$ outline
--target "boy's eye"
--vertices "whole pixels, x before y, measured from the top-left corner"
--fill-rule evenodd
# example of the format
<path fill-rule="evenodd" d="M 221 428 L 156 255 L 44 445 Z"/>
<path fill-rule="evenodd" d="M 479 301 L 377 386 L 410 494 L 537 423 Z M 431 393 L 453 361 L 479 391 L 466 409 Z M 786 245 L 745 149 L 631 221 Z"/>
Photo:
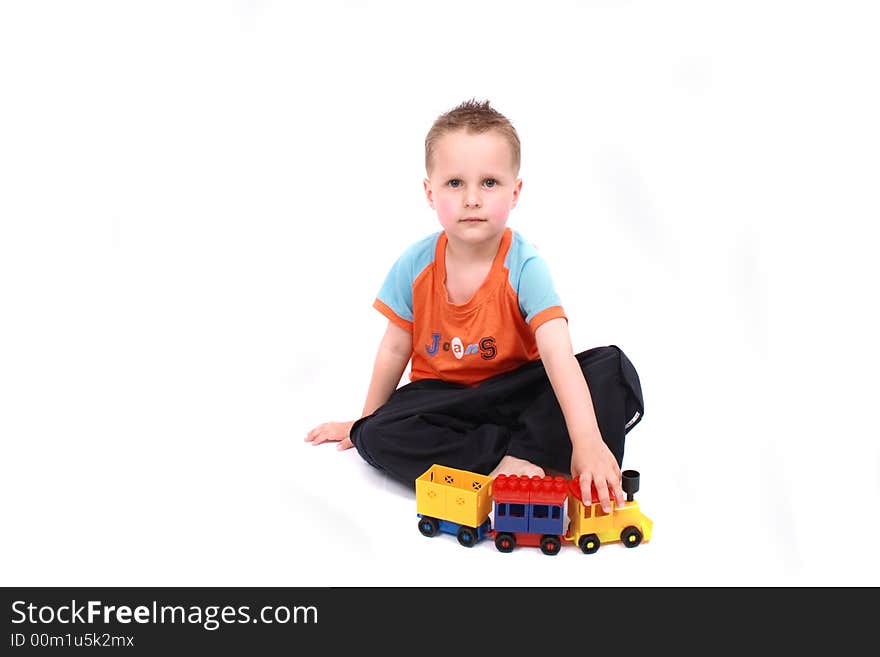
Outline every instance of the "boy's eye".
<path fill-rule="evenodd" d="M 450 187 L 455 188 L 457 188 L 461 186 L 461 181 L 458 179 L 452 179 L 447 183 Z"/>
<path fill-rule="evenodd" d="M 494 179 L 487 179 L 484 183 L 487 187 L 491 188 L 497 185 L 497 181 Z"/>

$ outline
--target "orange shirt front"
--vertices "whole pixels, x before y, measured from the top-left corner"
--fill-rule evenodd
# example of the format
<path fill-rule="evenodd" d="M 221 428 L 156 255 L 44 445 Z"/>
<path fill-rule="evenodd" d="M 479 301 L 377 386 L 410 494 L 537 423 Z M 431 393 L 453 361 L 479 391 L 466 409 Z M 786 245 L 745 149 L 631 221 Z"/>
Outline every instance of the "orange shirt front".
<path fill-rule="evenodd" d="M 410 380 L 431 379 L 473 385 L 493 376 L 515 369 L 528 362 L 539 358 L 534 332 L 544 321 L 565 316 L 545 262 L 535 248 L 514 231 L 506 228 L 488 276 L 469 301 L 461 305 L 450 303 L 446 290 L 445 252 L 447 240 L 444 232 L 436 233 L 414 244 L 404 252 L 391 269 L 373 305 L 391 321 L 413 334 Z"/>

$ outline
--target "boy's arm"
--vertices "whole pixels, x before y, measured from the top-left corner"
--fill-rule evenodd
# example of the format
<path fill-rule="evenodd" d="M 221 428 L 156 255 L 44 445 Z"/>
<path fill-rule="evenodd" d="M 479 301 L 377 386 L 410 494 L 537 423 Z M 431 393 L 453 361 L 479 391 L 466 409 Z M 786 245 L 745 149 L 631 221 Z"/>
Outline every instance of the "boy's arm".
<path fill-rule="evenodd" d="M 574 355 L 566 320 L 561 317 L 546 322 L 538 328 L 535 335 L 539 352 L 552 387 L 561 408 L 572 444 L 571 476 L 580 479 L 583 499 L 588 502 L 591 498 L 591 483 L 595 485 L 599 499 L 605 511 L 610 511 L 609 486 L 619 507 L 624 504 L 620 469 L 614 456 L 603 440 L 599 429 L 589 388 L 580 366 Z"/>
<path fill-rule="evenodd" d="M 361 417 L 371 414 L 388 400 L 399 384 L 403 373 L 412 355 L 412 334 L 389 320 L 384 336 L 380 343 L 374 364 L 373 371 Z"/>
<path fill-rule="evenodd" d="M 399 384 L 401 377 L 412 354 L 412 334 L 390 321 L 379 346 L 374 364 L 373 371 L 361 417 L 371 414 L 388 400 Z M 329 441 L 339 441 L 338 449 L 347 449 L 353 446 L 350 439 L 350 430 L 355 421 L 330 422 L 319 425 L 308 433 L 305 440 L 317 444 Z"/>

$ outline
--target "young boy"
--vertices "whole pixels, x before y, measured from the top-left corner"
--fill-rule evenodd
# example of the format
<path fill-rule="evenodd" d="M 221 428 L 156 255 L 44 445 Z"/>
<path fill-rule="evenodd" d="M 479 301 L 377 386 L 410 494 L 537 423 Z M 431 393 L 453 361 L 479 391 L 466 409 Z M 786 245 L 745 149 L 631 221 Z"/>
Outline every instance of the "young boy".
<path fill-rule="evenodd" d="M 486 102 L 470 100 L 437 118 L 426 138 L 425 195 L 443 230 L 409 247 L 392 267 L 373 305 L 389 320 L 377 354 L 361 418 L 355 421 L 323 423 L 309 432 L 305 440 L 316 444 L 339 440 L 339 450 L 354 446 L 367 462 L 409 485 L 434 463 L 484 474 L 568 474 L 579 479 L 585 499 L 589 499 L 592 483 L 605 510 L 610 510 L 611 497 L 622 506 L 621 469 L 625 434 L 643 417 L 643 402 L 638 374 L 626 356 L 614 345 L 573 354 L 566 317 L 544 260 L 528 242 L 505 225 L 521 191 L 519 136 L 509 121 Z M 411 359 L 410 383 L 398 388 L 403 372 Z"/>

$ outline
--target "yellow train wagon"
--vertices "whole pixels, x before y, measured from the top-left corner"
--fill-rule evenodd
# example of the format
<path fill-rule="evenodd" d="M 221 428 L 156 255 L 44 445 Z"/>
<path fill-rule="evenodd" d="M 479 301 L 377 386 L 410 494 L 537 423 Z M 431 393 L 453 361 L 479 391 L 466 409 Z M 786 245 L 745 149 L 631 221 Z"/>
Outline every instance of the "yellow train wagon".
<path fill-rule="evenodd" d="M 489 516 L 492 507 L 491 478 L 477 473 L 434 464 L 415 481 L 417 512 L 419 517 L 418 528 L 423 535 L 431 537 L 441 532 L 455 535 L 462 546 L 471 547 L 487 535 L 491 528 Z"/>
<path fill-rule="evenodd" d="M 622 542 L 625 547 L 632 548 L 651 539 L 653 525 L 653 521 L 642 512 L 633 495 L 638 491 L 640 475 L 638 471 L 628 469 L 622 473 L 622 485 L 626 498 L 623 506 L 618 507 L 612 498 L 611 511 L 606 513 L 599 502 L 594 485 L 592 489 L 592 499 L 586 504 L 582 498 L 579 482 L 575 479 L 569 482 L 569 501 L 568 508 L 569 524 L 565 538 L 577 544 L 585 554 L 595 553 L 603 543 L 614 542 Z"/>

